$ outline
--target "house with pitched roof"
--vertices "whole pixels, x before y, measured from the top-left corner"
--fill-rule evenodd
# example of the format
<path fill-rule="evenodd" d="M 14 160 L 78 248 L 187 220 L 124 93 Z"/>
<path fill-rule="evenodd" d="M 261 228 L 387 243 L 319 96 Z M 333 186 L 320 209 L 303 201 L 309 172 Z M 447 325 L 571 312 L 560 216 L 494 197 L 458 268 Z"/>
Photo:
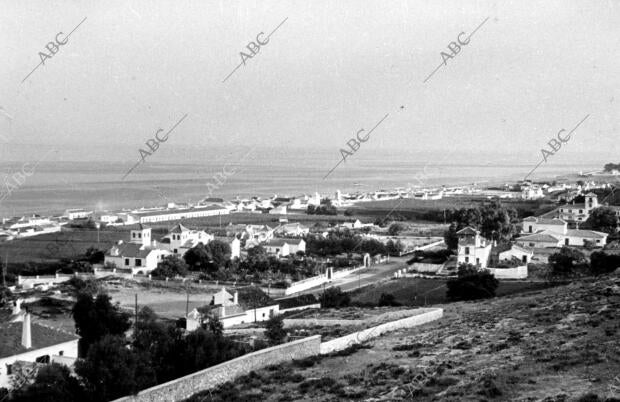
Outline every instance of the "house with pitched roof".
<path fill-rule="evenodd" d="M 12 322 L 0 325 L 0 387 L 11 388 L 11 379 L 18 366 L 27 366 L 29 372 L 35 373 L 39 366 L 52 362 L 57 362 L 71 366 L 78 356 L 78 336 L 68 332 L 42 325 L 38 323 L 31 323 L 31 314 L 22 311 L 17 318 Z"/>
<path fill-rule="evenodd" d="M 488 263 L 492 247 L 492 243 L 480 235 L 479 231 L 471 227 L 466 227 L 456 232 L 458 240 L 457 266 L 463 263 L 471 264 L 480 268 L 486 268 Z"/>
<path fill-rule="evenodd" d="M 528 217 L 523 220 L 523 231 L 524 235 L 515 240 L 521 246 L 536 248 L 543 248 L 569 246 L 584 246 L 589 242 L 596 247 L 602 247 L 606 245 L 608 233 L 590 230 L 568 229 L 568 222 L 561 219 L 548 219 L 533 217 Z"/>
<path fill-rule="evenodd" d="M 268 254 L 273 254 L 279 257 L 283 257 L 287 256 L 291 254 L 296 254 L 299 250 L 305 253 L 306 247 L 305 249 L 306 244 L 303 239 L 273 239 L 268 242 L 263 245 L 263 246 Z"/>
<path fill-rule="evenodd" d="M 279 226 L 274 229 L 274 233 L 279 235 L 288 236 L 301 236 L 305 235 L 309 233 L 309 228 L 297 222 L 293 223 L 289 223 L 283 224 Z"/>
<path fill-rule="evenodd" d="M 160 240 L 158 247 L 169 251 L 175 255 L 182 256 L 190 249 L 194 247 L 200 243 L 207 244 L 214 239 L 214 236 L 201 230 L 191 230 L 181 224 L 177 224 L 164 236 Z"/>
<path fill-rule="evenodd" d="M 155 269 L 158 263 L 162 261 L 164 257 L 173 254 L 169 251 L 158 247 L 156 242 L 151 241 L 151 228 L 146 227 L 139 223 L 138 228 L 130 231 L 130 243 L 125 243 L 121 240 L 106 252 L 104 258 L 104 265 L 110 264 L 118 268 L 131 270 L 132 274 L 137 274 L 141 273 L 145 274 Z"/>
<path fill-rule="evenodd" d="M 560 206 L 558 210 L 559 218 L 570 223 L 576 223 L 585 222 L 589 217 L 591 211 L 599 206 L 598 202 L 597 195 L 593 193 L 587 193 L 585 196 L 585 203 L 574 203 Z"/>
<path fill-rule="evenodd" d="M 243 289 L 241 293 L 236 291 L 232 294 L 226 291 L 223 287 L 221 291 L 212 296 L 212 300 L 210 304 L 212 314 L 218 317 L 224 328 L 228 328 L 235 325 L 264 321 L 275 315 L 279 315 L 279 304 L 273 301 L 258 289 L 251 288 Z M 196 308 L 187 315 L 187 324 L 186 328 L 189 330 L 197 328 L 205 317 L 200 314 Z"/>

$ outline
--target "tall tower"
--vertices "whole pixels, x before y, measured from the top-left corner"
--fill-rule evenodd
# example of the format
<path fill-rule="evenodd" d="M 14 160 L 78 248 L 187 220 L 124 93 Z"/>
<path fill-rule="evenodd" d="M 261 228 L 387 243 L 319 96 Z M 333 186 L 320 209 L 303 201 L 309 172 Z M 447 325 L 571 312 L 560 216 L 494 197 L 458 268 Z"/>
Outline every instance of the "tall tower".
<path fill-rule="evenodd" d="M 130 242 L 135 244 L 139 244 L 145 246 L 150 246 L 151 242 L 151 228 L 139 224 L 137 229 L 130 231 Z"/>
<path fill-rule="evenodd" d="M 593 193 L 589 193 L 585 195 L 585 208 L 588 213 L 592 210 L 598 207 L 598 202 L 597 195 Z"/>

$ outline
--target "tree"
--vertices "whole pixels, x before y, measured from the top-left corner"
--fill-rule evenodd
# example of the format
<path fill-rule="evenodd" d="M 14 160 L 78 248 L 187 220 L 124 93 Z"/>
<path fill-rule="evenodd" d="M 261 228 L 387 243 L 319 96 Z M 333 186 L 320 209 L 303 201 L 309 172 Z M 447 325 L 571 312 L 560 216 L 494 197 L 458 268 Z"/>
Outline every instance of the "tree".
<path fill-rule="evenodd" d="M 565 246 L 561 248 L 560 252 L 552 254 L 548 259 L 548 262 L 551 269 L 551 275 L 558 277 L 569 277 L 575 275 L 578 267 L 583 266 L 586 260 L 583 253 L 575 249 Z"/>
<path fill-rule="evenodd" d="M 457 223 L 455 222 L 454 221 L 444 233 L 444 242 L 449 250 L 454 250 L 458 248 L 458 237 L 456 233 L 457 231 Z"/>
<path fill-rule="evenodd" d="M 333 287 L 325 290 L 321 295 L 319 299 L 322 308 L 336 308 L 345 307 L 349 306 L 350 302 L 350 295 L 342 291 L 340 287 Z"/>
<path fill-rule="evenodd" d="M 187 275 L 188 271 L 188 266 L 184 260 L 175 255 L 171 255 L 163 258 L 163 260 L 157 264 L 157 268 L 152 271 L 151 275 L 155 277 L 165 277 L 172 278 L 178 275 L 183 277 Z"/>
<path fill-rule="evenodd" d="M 207 329 L 216 336 L 218 337 L 222 337 L 223 335 L 223 323 L 222 323 L 217 315 L 211 315 L 208 320 L 207 325 Z"/>
<path fill-rule="evenodd" d="M 85 257 L 88 262 L 92 264 L 101 263 L 104 261 L 105 256 L 105 252 L 94 247 L 89 247 L 86 251 L 85 253 Z"/>
<path fill-rule="evenodd" d="M 208 265 L 210 260 L 210 257 L 203 243 L 199 243 L 199 244 L 189 250 L 185 253 L 183 257 L 185 261 L 188 265 L 190 270 L 197 270 L 204 271 Z"/>
<path fill-rule="evenodd" d="M 58 402 L 78 402 L 86 400 L 84 390 L 77 378 L 71 375 L 71 372 L 67 366 L 56 363 L 51 363 L 40 368 L 32 384 L 16 391 L 10 400 L 12 402 L 26 402 L 35 401 Z"/>
<path fill-rule="evenodd" d="M 615 233 L 617 229 L 619 221 L 614 209 L 607 207 L 599 207 L 592 210 L 588 219 L 586 222 L 591 226 L 593 230 L 601 231 L 610 234 Z"/>
<path fill-rule="evenodd" d="M 590 268 L 591 272 L 595 275 L 599 275 L 609 273 L 614 271 L 618 268 L 620 268 L 620 255 L 612 254 L 607 254 L 601 251 L 595 251 L 590 256 Z"/>
<path fill-rule="evenodd" d="M 0 307 L 4 307 L 8 305 L 12 302 L 13 295 L 9 288 L 4 286 L 0 286 Z"/>
<path fill-rule="evenodd" d="M 265 334 L 271 345 L 276 345 L 282 343 L 285 338 L 286 338 L 287 334 L 284 329 L 283 318 L 279 315 L 273 315 L 266 323 L 266 329 Z"/>
<path fill-rule="evenodd" d="M 388 230 L 388 234 L 393 236 L 398 234 L 407 229 L 407 226 L 401 223 L 395 222 L 389 226 Z"/>
<path fill-rule="evenodd" d="M 81 355 L 84 355 L 90 346 L 92 344 L 106 335 L 122 335 L 129 329 L 131 325 L 129 320 L 130 314 L 125 312 L 120 311 L 119 307 L 111 304 L 111 298 L 106 294 L 100 294 L 93 300 L 92 295 L 82 293 L 78 295 L 77 300 L 72 310 L 72 314 L 74 319 L 77 333 L 81 337 L 80 342 Z"/>
<path fill-rule="evenodd" d="M 470 300 L 474 300 L 495 297 L 495 292 L 500 282 L 487 270 L 479 270 L 471 264 L 461 264 L 458 269 L 458 277 L 451 279 L 447 282 L 447 298 L 453 301 Z"/>
<path fill-rule="evenodd" d="M 209 242 L 206 247 L 209 254 L 213 263 L 218 268 L 224 266 L 226 262 L 230 260 L 230 257 L 232 253 L 230 245 L 228 243 L 218 240 L 214 240 Z"/>
<path fill-rule="evenodd" d="M 134 394 L 143 389 L 156 384 L 154 368 L 150 366 L 148 357 L 128 348 L 123 338 L 119 336 L 107 335 L 91 345 L 85 359 L 76 361 L 76 373 L 82 377 L 90 396 L 89 400 L 102 401 L 110 401 L 126 395 Z"/>
<path fill-rule="evenodd" d="M 403 243 L 399 240 L 395 242 L 391 239 L 386 242 L 386 250 L 389 255 L 393 255 L 400 256 L 400 253 L 404 251 L 405 247 Z"/>
<path fill-rule="evenodd" d="M 73 293 L 77 295 L 81 293 L 87 294 L 93 296 L 97 294 L 101 290 L 98 282 L 94 279 L 89 278 L 85 280 L 78 277 L 74 276 L 67 282 L 73 289 Z"/>

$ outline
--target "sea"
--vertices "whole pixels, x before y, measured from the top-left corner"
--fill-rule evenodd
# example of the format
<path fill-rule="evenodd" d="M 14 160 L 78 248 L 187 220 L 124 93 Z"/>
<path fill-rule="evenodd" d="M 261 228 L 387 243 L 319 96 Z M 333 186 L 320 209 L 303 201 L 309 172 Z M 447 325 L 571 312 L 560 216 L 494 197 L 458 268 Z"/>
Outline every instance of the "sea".
<path fill-rule="evenodd" d="M 477 184 L 484 186 L 514 182 L 525 178 L 541 159 L 539 154 L 481 156 L 475 152 L 432 150 L 375 149 L 344 156 L 338 148 L 310 149 L 278 148 L 248 145 L 231 149 L 202 149 L 190 147 L 153 153 L 142 160 L 137 150 L 110 151 L 105 158 L 90 158 L 90 149 L 77 147 L 51 148 L 37 147 L 17 159 L 5 154 L 0 166 L 3 178 L 0 193 L 0 217 L 8 217 L 35 214 L 45 215 L 60 214 L 69 208 L 82 208 L 99 211 L 158 206 L 173 202 L 180 203 L 197 202 L 209 196 L 227 199 L 252 197 L 291 196 L 319 193 L 331 197 L 338 190 L 345 192 L 366 192 L 418 186 L 423 187 Z M 535 179 L 576 178 L 578 173 L 599 170 L 607 161 L 581 157 L 566 162 L 550 160 L 539 165 L 529 177 Z"/>

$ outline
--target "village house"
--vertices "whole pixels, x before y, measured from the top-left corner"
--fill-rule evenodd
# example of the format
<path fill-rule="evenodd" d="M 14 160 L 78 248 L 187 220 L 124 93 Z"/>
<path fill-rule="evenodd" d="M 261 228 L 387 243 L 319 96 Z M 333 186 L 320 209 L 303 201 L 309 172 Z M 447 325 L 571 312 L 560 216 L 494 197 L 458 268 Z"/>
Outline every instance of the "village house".
<path fill-rule="evenodd" d="M 165 256 L 172 255 L 170 251 L 158 248 L 156 242 L 152 242 L 151 237 L 151 228 L 144 227 L 140 224 L 137 230 L 130 230 L 130 243 L 125 243 L 121 240 L 106 252 L 104 258 L 104 265 L 111 265 L 118 268 L 131 270 L 131 274 L 146 274 L 155 269 L 158 263 L 162 261 Z"/>
<path fill-rule="evenodd" d="M 486 268 L 487 266 L 492 247 L 492 243 L 481 236 L 478 231 L 471 227 L 467 227 L 460 230 L 456 233 L 458 237 L 458 245 L 457 266 L 463 263 L 467 264 L 471 264 L 480 268 Z"/>
<path fill-rule="evenodd" d="M 139 223 L 159 222 L 184 219 L 203 217 L 223 215 L 229 214 L 229 210 L 223 206 L 215 205 L 210 205 L 205 207 L 183 208 L 177 208 L 148 211 L 139 211 L 133 212 L 134 217 Z"/>
<path fill-rule="evenodd" d="M 82 209 L 67 209 L 65 212 L 64 216 L 65 216 L 70 220 L 80 219 L 87 218 L 93 214 L 93 211 Z"/>
<path fill-rule="evenodd" d="M 585 246 L 589 243 L 595 247 L 602 247 L 606 245 L 608 234 L 603 232 L 588 230 L 572 229 L 568 229 L 568 223 L 561 219 L 548 219 L 533 217 L 528 217 L 523 220 L 523 232 L 526 234 L 516 239 L 517 243 L 523 246 L 538 248 L 558 247 L 567 246 Z"/>
<path fill-rule="evenodd" d="M 160 241 L 157 247 L 162 249 L 167 250 L 178 256 L 182 256 L 190 249 L 201 243 L 206 244 L 213 240 L 214 236 L 203 231 L 199 230 L 191 230 L 181 224 L 176 224 Z"/>
<path fill-rule="evenodd" d="M 574 223 L 585 222 L 589 217 L 591 211 L 599 206 L 598 202 L 597 195 L 593 193 L 589 193 L 585 195 L 585 203 L 575 203 L 563 205 L 559 207 L 559 218 L 569 223 Z"/>
<path fill-rule="evenodd" d="M 511 261 L 515 259 L 519 260 L 523 265 L 527 264 L 531 262 L 534 255 L 534 251 L 527 247 L 517 244 L 513 244 L 510 249 L 498 254 L 500 262 L 503 261 Z"/>
<path fill-rule="evenodd" d="M 265 321 L 271 317 L 279 314 L 279 305 L 267 298 L 263 298 L 259 297 L 255 294 L 242 294 L 241 297 L 237 291 L 232 294 L 228 293 L 224 287 L 222 290 L 214 295 L 209 306 L 212 310 L 212 314 L 218 317 L 224 328 L 228 328 L 235 325 L 242 324 Z M 205 318 L 196 308 L 190 312 L 186 318 L 186 329 L 190 331 L 198 328 Z"/>
<path fill-rule="evenodd" d="M 306 244 L 303 239 L 273 239 L 263 245 L 265 249 L 268 254 L 273 254 L 279 257 L 284 257 L 293 254 L 293 255 L 300 251 L 305 253 L 306 247 L 305 249 Z"/>
<path fill-rule="evenodd" d="M 36 323 L 31 323 L 31 314 L 21 311 L 13 322 L 0 325 L 0 383 L 0 388 L 11 388 L 11 379 L 18 367 L 23 367 L 26 371 L 35 370 L 46 363 L 57 362 L 71 367 L 78 356 L 78 336 L 74 334 L 49 327 Z"/>
<path fill-rule="evenodd" d="M 274 229 L 274 233 L 278 235 L 287 236 L 303 236 L 308 234 L 310 229 L 307 227 L 299 223 L 286 223 L 288 224 L 283 224 L 279 226 Z"/>

